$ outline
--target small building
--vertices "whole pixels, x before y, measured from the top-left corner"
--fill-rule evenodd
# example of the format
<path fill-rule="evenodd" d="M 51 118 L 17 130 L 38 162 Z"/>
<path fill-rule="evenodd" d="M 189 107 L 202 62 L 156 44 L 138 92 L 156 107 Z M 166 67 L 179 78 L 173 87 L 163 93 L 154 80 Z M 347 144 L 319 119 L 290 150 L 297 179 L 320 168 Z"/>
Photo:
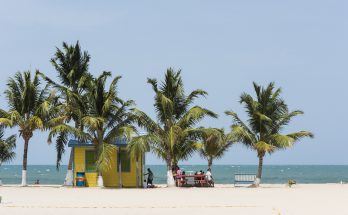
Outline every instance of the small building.
<path fill-rule="evenodd" d="M 111 168 L 107 171 L 102 173 L 104 185 L 106 187 L 142 187 L 144 167 L 145 155 L 143 155 L 139 158 L 137 163 L 136 159 L 130 156 L 127 150 L 127 140 L 117 140 L 114 145 L 116 146 L 114 150 L 114 155 L 111 164 Z M 76 186 L 76 181 L 77 175 L 84 175 L 85 179 L 85 186 L 90 187 L 96 187 L 98 174 L 96 170 L 96 155 L 95 146 L 90 143 L 82 143 L 75 140 L 70 140 L 68 144 L 69 147 L 72 147 L 73 153 L 73 164 L 74 186 Z"/>

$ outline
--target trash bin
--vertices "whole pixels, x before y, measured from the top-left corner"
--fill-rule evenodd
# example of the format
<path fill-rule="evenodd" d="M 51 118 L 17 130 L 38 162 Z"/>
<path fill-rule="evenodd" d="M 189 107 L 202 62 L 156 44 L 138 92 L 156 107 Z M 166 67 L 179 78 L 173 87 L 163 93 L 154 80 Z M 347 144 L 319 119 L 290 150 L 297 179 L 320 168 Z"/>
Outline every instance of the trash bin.
<path fill-rule="evenodd" d="M 86 185 L 86 183 L 85 172 L 77 172 L 76 175 L 76 186 L 79 187 L 85 187 Z"/>

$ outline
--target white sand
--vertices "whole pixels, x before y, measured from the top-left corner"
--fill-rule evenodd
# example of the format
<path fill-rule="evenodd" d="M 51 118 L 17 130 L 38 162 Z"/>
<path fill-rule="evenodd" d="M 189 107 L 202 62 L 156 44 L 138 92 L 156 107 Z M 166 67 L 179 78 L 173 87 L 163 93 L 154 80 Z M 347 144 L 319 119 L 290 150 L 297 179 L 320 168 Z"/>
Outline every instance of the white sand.
<path fill-rule="evenodd" d="M 235 188 L 232 186 L 220 185 L 215 188 L 170 188 L 142 189 L 110 189 L 88 188 L 42 187 L 0 187 L 0 194 L 3 200 L 0 206 L 0 215 L 14 214 L 39 215 L 44 214 L 54 215 L 81 214 L 85 215 L 94 214 L 102 215 L 107 214 L 131 214 L 144 215 L 149 214 L 153 215 L 186 214 L 214 215 L 229 214 L 237 215 L 240 214 L 265 214 L 269 215 L 273 214 L 320 215 L 318 214 L 333 215 L 348 214 L 348 185 L 332 184 L 315 185 L 298 185 L 292 188 L 288 188 L 283 185 L 263 185 L 262 188 Z"/>

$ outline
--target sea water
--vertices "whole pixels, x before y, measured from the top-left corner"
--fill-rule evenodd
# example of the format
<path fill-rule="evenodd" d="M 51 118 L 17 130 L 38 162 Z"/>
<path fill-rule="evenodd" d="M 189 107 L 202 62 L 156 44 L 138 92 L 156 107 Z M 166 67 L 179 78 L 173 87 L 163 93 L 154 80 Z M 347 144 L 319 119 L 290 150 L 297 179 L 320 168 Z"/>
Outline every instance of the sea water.
<path fill-rule="evenodd" d="M 263 170 L 262 183 L 279 184 L 284 184 L 290 179 L 296 180 L 299 183 L 339 183 L 342 181 L 348 184 L 348 165 L 264 165 Z M 29 165 L 27 169 L 27 177 L 28 184 L 33 184 L 36 180 L 40 180 L 40 184 L 63 184 L 65 177 L 67 166 L 62 165 L 58 171 L 54 165 Z M 221 184 L 232 184 L 234 174 L 241 173 L 250 173 L 255 174 L 257 171 L 257 165 L 231 165 L 214 165 L 212 168 L 212 173 L 216 183 Z M 4 165 L 0 167 L 0 178 L 3 184 L 20 184 L 22 167 L 19 165 Z M 147 165 L 146 168 L 151 168 L 154 174 L 154 184 L 166 184 L 166 167 L 163 165 Z M 203 165 L 183 165 L 179 167 L 186 171 L 206 171 L 207 166 Z"/>

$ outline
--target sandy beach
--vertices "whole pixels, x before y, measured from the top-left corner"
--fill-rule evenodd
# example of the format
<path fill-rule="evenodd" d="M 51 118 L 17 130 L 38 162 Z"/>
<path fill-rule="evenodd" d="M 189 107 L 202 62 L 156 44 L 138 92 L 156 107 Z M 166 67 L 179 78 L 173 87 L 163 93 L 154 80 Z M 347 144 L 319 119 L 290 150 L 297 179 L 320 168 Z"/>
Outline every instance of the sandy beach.
<path fill-rule="evenodd" d="M 307 184 L 305 185 L 298 185 L 292 188 L 288 188 L 284 185 L 265 185 L 256 189 L 254 188 L 236 187 L 225 185 L 219 185 L 214 188 L 175 188 L 137 189 L 110 189 L 88 188 L 69 188 L 57 186 L 37 187 L 24 187 L 6 186 L 0 187 L 0 194 L 2 197 L 2 202 L 0 205 L 0 215 L 15 214 L 21 214 L 36 215 L 40 214 L 61 215 L 66 213 L 73 214 L 152 214 L 198 214 L 202 215 L 207 214 L 272 214 L 287 214 L 291 215 L 300 214 L 348 214 L 348 208 L 347 204 L 348 196 L 348 185 L 334 184 Z"/>

